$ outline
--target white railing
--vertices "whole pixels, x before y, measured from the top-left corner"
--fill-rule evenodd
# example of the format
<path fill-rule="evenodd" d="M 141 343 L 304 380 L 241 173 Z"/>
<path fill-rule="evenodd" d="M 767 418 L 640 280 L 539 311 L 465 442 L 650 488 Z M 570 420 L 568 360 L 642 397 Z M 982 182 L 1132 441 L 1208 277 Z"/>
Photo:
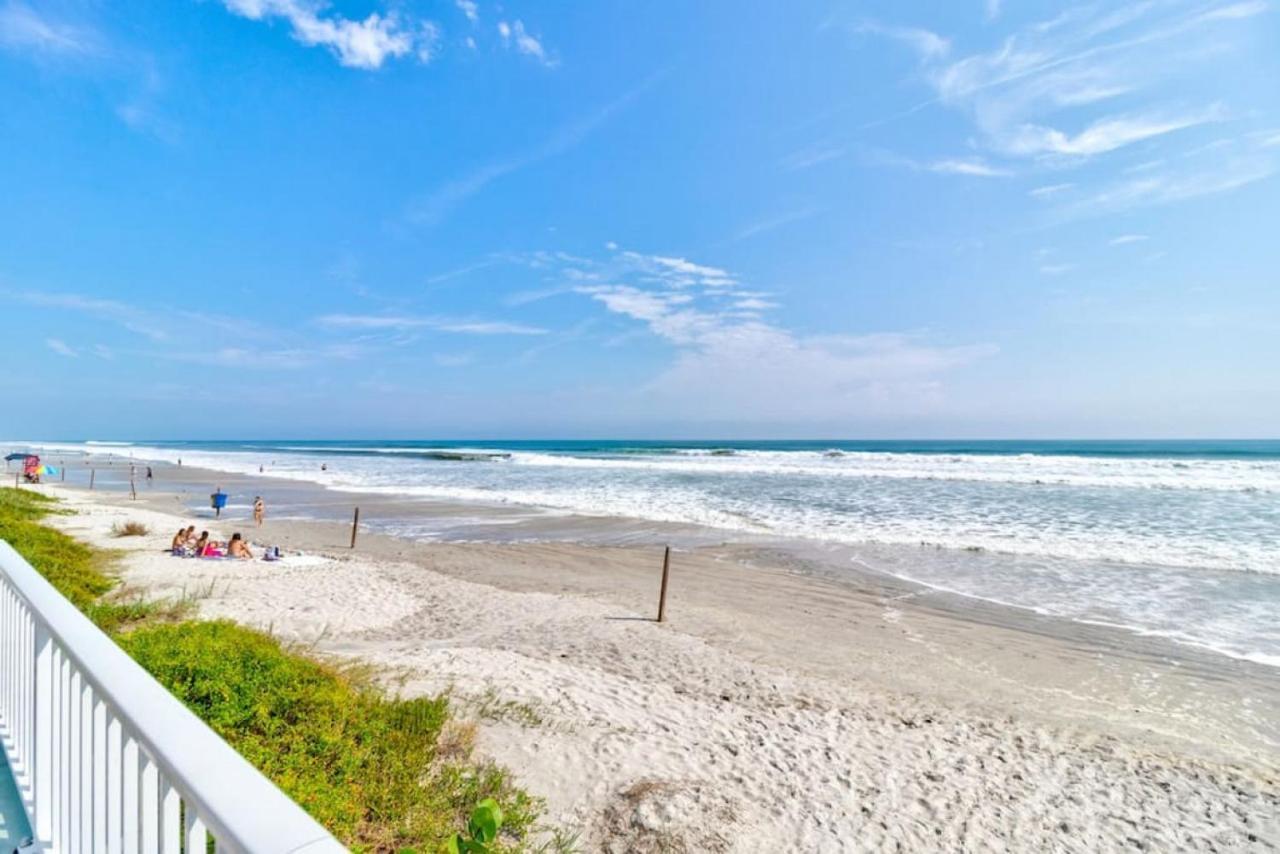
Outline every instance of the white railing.
<path fill-rule="evenodd" d="M 0 736 L 40 850 L 62 854 L 203 854 L 207 851 L 325 854 L 346 851 L 333 837 L 151 677 L 4 542 L 0 540 Z"/>

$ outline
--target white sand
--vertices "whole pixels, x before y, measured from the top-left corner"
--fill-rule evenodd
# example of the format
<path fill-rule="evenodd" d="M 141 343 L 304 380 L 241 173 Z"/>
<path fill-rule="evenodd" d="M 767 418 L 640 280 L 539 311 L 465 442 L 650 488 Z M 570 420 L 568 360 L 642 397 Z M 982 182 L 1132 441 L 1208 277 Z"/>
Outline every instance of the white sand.
<path fill-rule="evenodd" d="M 372 538 L 356 552 L 273 563 L 183 560 L 160 553 L 185 518 L 103 495 L 57 489 L 81 512 L 54 523 L 95 545 L 126 549 L 124 580 L 156 597 L 195 594 L 203 615 L 229 618 L 409 674 L 406 692 L 453 691 L 462 713 L 478 717 L 481 750 L 513 770 L 520 784 L 548 801 L 547 821 L 581 832 L 583 851 L 1085 851 L 1138 850 L 1271 851 L 1280 847 L 1279 753 L 1268 733 L 1276 686 L 1265 681 L 1229 689 L 1186 677 L 1173 665 L 936 614 L 906 598 L 886 602 L 780 573 L 758 575 L 722 555 L 702 562 L 682 555 L 672 623 L 653 624 L 625 550 L 556 547 L 414 546 Z M 115 540 L 109 528 L 126 520 L 145 521 L 156 535 Z M 298 538 L 278 522 L 266 530 L 278 543 Z M 239 527 L 205 522 L 224 537 Z"/>

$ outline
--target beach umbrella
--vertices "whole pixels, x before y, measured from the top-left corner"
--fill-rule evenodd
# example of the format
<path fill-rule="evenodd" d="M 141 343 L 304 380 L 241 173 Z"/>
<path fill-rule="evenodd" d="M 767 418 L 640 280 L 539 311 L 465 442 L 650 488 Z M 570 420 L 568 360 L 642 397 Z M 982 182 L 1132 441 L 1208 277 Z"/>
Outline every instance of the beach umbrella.
<path fill-rule="evenodd" d="M 4 458 L 6 462 L 18 460 L 24 460 L 35 456 L 37 455 L 26 453 L 16 453 L 16 452 L 8 455 Z"/>

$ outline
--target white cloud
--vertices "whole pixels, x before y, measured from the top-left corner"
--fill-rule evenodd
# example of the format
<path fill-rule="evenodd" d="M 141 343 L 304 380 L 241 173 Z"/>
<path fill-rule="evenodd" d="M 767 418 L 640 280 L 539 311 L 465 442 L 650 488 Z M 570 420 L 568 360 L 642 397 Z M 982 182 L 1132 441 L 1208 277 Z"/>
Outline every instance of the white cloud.
<path fill-rule="evenodd" d="M 847 148 L 841 145 L 829 144 L 819 144 L 798 150 L 782 158 L 779 165 L 784 169 L 793 171 L 810 168 L 819 164 L 838 159 L 847 154 Z"/>
<path fill-rule="evenodd" d="M 796 210 L 784 212 L 753 223 L 742 229 L 734 235 L 734 240 L 744 240 L 796 222 L 808 219 L 819 213 L 820 209 L 815 206 Z"/>
<path fill-rule="evenodd" d="M 158 354 L 158 357 L 171 361 L 221 367 L 279 370 L 295 370 L 307 368 L 324 362 L 355 359 L 360 353 L 359 349 L 349 345 L 336 345 L 323 348 L 251 348 L 230 346 L 214 348 L 204 351 L 183 352 Z"/>
<path fill-rule="evenodd" d="M 1044 198 L 1056 195 L 1074 187 L 1074 184 L 1068 182 L 1041 186 L 1028 191 L 1029 195 L 1036 198 Z"/>
<path fill-rule="evenodd" d="M 1008 170 L 992 166 L 978 158 L 969 158 L 967 159 L 944 159 L 929 164 L 926 168 L 930 171 L 942 174 L 949 174 L 982 177 L 1002 177 L 1012 174 Z"/>
<path fill-rule="evenodd" d="M 438 34 L 436 27 L 428 22 L 417 24 L 402 21 L 393 13 L 382 15 L 371 13 L 362 20 L 353 20 L 334 14 L 326 15 L 322 4 L 313 0 L 221 0 L 229 11 L 252 20 L 284 19 L 289 22 L 294 38 L 303 44 L 328 48 L 343 66 L 371 70 L 380 68 L 388 58 L 399 58 L 415 53 L 421 61 L 429 60 Z"/>
<path fill-rule="evenodd" d="M 506 46 L 513 46 L 520 53 L 534 58 L 544 65 L 552 66 L 556 62 L 549 57 L 541 41 L 527 31 L 522 21 L 518 19 L 512 22 L 499 21 L 497 27 L 499 34 Z"/>
<path fill-rule="evenodd" d="M 45 343 L 50 350 L 62 356 L 72 358 L 76 358 L 79 354 L 62 340 L 55 338 L 46 338 Z"/>
<path fill-rule="evenodd" d="M 1236 20 L 1251 17 L 1266 12 L 1270 6 L 1262 0 L 1246 0 L 1246 2 L 1240 2 L 1206 11 L 1199 16 L 1199 20 L 1203 21 L 1224 20 Z"/>
<path fill-rule="evenodd" d="M 474 360 L 474 354 L 470 353 L 438 353 L 433 356 L 433 360 L 438 366 L 453 368 L 464 367 L 471 364 Z"/>
<path fill-rule="evenodd" d="M 995 20 L 1000 14 L 1002 5 L 1001 0 L 985 0 L 985 12 L 987 20 Z"/>
<path fill-rule="evenodd" d="M 151 314 L 136 307 L 117 301 L 69 293 L 25 292 L 13 292 L 0 290 L 0 297 L 8 297 L 38 307 L 71 310 L 115 323 L 131 331 L 157 341 L 167 339 L 168 335 L 161 325 L 160 321 Z"/>
<path fill-rule="evenodd" d="M 1135 243 L 1145 241 L 1149 239 L 1149 235 L 1141 234 L 1125 234 L 1114 237 L 1110 240 L 1108 245 L 1117 246 Z"/>
<path fill-rule="evenodd" d="M 1167 171 L 1147 177 L 1123 180 L 1111 184 L 1067 209 L 1067 214 L 1088 215 L 1121 211 L 1139 207 L 1185 201 L 1231 191 L 1272 177 L 1277 171 L 1277 165 L 1272 161 L 1253 159 L 1229 158 L 1222 162 L 1215 162 L 1177 171 Z"/>
<path fill-rule="evenodd" d="M 1225 118 L 1225 109 L 1216 105 L 1197 110 L 1160 108 L 1154 101 L 1166 93 L 1167 83 L 1204 59 L 1205 27 L 1225 25 L 1225 21 L 1260 11 L 1252 2 L 1218 9 L 1214 14 L 1189 13 L 1178 5 L 1145 2 L 1113 10 L 1081 5 L 1049 21 L 1025 27 L 1009 36 L 995 49 L 951 61 L 930 63 L 925 73 L 940 103 L 970 116 L 984 146 L 1009 156 L 1036 158 L 1052 157 L 1091 158 L 1143 141 Z M 1094 115 L 1082 129 L 1071 133 L 1061 125 L 1076 121 L 1080 107 L 1103 104 L 1123 96 L 1131 101 L 1146 100 L 1148 105 L 1116 114 Z"/>
<path fill-rule="evenodd" d="M 1024 125 L 1012 132 L 1005 142 L 1005 148 L 1010 154 L 1023 155 L 1055 154 L 1085 157 L 1105 153 L 1147 139 L 1214 121 L 1220 121 L 1225 114 L 1221 107 L 1215 106 L 1205 110 L 1178 116 L 1120 116 L 1099 120 L 1073 136 L 1052 128 L 1031 124 Z"/>
<path fill-rule="evenodd" d="M 409 204 L 406 214 L 408 220 L 416 224 L 429 226 L 438 223 L 457 205 L 479 192 L 494 181 L 506 175 L 551 157 L 565 153 L 650 87 L 662 75 L 654 75 L 592 114 L 564 126 L 532 151 L 505 159 L 496 160 L 446 184 L 434 192 Z"/>
<path fill-rule="evenodd" d="M 9 2 L 0 7 L 0 48 L 22 51 L 29 51 L 41 56 L 87 54 L 95 51 L 95 39 L 88 31 L 42 16 L 27 5 L 19 2 Z"/>
<path fill-rule="evenodd" d="M 473 0 L 455 0 L 457 8 L 461 11 L 470 22 L 474 23 L 478 22 L 478 3 Z"/>
<path fill-rule="evenodd" d="M 1061 275 L 1075 268 L 1073 264 L 1048 264 L 1042 265 L 1039 269 L 1041 274 L 1045 275 L 1054 276 Z"/>
<path fill-rule="evenodd" d="M 880 35 L 902 42 L 914 50 L 922 60 L 933 60 L 944 56 L 950 51 L 950 42 L 945 38 L 929 30 L 911 27 L 889 26 L 873 21 L 865 21 L 854 28 L 856 32 Z"/>
<path fill-rule="evenodd" d="M 315 318 L 316 323 L 325 327 L 370 330 L 393 330 L 426 329 L 444 332 L 483 335 L 542 335 L 547 333 L 547 329 L 521 324 L 496 321 L 463 320 L 424 316 L 392 315 L 329 314 Z"/>
<path fill-rule="evenodd" d="M 602 263 L 575 259 L 575 279 L 600 283 L 579 285 L 575 290 L 615 314 L 643 324 L 642 328 L 675 348 L 675 360 L 644 386 L 633 400 L 671 408 L 687 419 L 724 418 L 753 421 L 777 418 L 795 421 L 931 410 L 946 393 L 941 380 L 948 373 L 997 352 L 993 345 L 937 345 L 917 333 L 884 333 L 853 335 L 800 334 L 764 319 L 763 314 L 780 306 L 760 292 L 716 284 L 735 277 L 722 268 L 668 256 L 623 252 Z"/>

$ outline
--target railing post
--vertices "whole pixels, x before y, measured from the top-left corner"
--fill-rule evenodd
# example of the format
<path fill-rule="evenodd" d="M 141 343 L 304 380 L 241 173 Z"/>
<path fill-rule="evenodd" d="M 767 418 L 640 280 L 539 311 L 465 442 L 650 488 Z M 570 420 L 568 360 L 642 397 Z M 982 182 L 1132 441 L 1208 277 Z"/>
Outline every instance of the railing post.
<path fill-rule="evenodd" d="M 54 707 L 54 656 L 54 643 L 47 629 L 41 621 L 35 621 L 33 659 L 35 680 L 33 703 L 34 758 L 32 764 L 32 780 L 34 797 L 35 823 L 33 830 L 36 839 L 47 845 L 51 843 L 54 831 L 53 813 L 54 809 L 54 731 L 57 724 Z"/>

